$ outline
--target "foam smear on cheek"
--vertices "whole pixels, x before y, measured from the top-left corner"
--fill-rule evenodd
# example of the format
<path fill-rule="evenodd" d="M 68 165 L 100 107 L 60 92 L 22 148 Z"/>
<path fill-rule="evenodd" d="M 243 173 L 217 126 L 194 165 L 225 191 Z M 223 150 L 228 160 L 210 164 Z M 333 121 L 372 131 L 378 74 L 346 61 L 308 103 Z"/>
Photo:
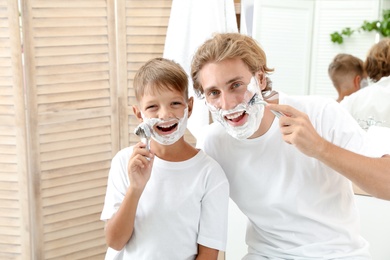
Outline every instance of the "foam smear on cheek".
<path fill-rule="evenodd" d="M 187 107 L 184 111 L 184 116 L 181 118 L 174 118 L 177 122 L 177 127 L 176 131 L 170 134 L 165 135 L 161 135 L 154 131 L 154 126 L 159 124 L 163 124 L 167 122 L 172 122 L 172 119 L 167 120 L 163 120 L 158 118 L 147 118 L 142 113 L 142 119 L 143 117 L 145 123 L 152 129 L 152 139 L 153 139 L 157 142 L 163 145 L 170 145 L 174 143 L 181 138 L 184 134 L 186 130 L 187 126 L 188 113 L 188 109 Z"/>
<path fill-rule="evenodd" d="M 226 130 L 228 134 L 235 138 L 240 140 L 250 138 L 248 137 L 252 136 L 259 127 L 264 113 L 264 104 L 253 104 L 249 105 L 246 103 L 241 103 L 233 109 L 229 110 L 221 110 L 215 111 L 211 113 L 214 121 L 219 122 Z M 231 115 L 237 113 L 237 114 L 245 112 L 248 116 L 247 120 L 244 125 L 238 126 L 234 126 L 230 124 L 227 120 L 226 115 Z"/>

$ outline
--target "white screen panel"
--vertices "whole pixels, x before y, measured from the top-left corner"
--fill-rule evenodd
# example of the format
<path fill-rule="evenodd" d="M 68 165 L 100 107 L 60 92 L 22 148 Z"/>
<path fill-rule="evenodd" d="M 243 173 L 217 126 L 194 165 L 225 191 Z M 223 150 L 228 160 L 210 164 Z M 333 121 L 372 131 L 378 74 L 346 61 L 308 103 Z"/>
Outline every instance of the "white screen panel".
<path fill-rule="evenodd" d="M 309 69 L 311 42 L 311 38 L 313 19 L 313 1 L 255 1 L 254 8 L 254 15 L 253 36 L 263 47 L 266 53 L 268 61 L 268 66 L 276 70 L 270 77 L 273 82 L 273 89 L 281 91 L 290 94 L 306 94 L 307 90 L 309 75 Z"/>
<path fill-rule="evenodd" d="M 344 44 L 331 43 L 330 34 L 336 31 L 339 32 L 346 27 L 353 29 L 361 26 L 364 20 L 372 21 L 378 18 L 378 1 L 367 1 L 369 0 L 355 1 L 348 0 L 340 1 L 329 1 L 317 1 L 315 12 L 315 29 L 313 32 L 313 42 L 311 75 L 310 94 L 316 95 L 327 96 L 333 98 L 337 98 L 337 93 L 334 88 L 327 72 L 329 64 L 337 53 L 348 53 L 358 57 L 364 60 L 367 52 L 375 40 L 375 33 L 369 33 L 365 32 L 359 33 L 355 33 L 350 37 L 344 37 Z"/>

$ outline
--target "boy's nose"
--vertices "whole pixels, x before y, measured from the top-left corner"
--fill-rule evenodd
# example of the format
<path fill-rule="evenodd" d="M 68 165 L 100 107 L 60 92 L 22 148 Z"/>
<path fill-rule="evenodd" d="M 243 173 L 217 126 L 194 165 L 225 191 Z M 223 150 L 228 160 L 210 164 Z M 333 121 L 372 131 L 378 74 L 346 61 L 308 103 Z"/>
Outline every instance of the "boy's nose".
<path fill-rule="evenodd" d="M 171 109 L 167 107 L 161 107 L 161 108 L 158 115 L 159 118 L 165 120 L 163 119 L 168 119 L 174 117 L 173 113 Z"/>

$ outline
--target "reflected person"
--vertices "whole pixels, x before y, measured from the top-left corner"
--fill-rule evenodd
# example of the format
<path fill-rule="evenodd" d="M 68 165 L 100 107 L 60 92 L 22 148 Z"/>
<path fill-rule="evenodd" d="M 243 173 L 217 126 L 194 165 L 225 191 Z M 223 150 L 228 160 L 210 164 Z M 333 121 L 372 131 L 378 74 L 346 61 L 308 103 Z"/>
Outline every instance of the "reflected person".
<path fill-rule="evenodd" d="M 375 125 L 376 126 L 390 127 L 390 38 L 384 38 L 372 46 L 364 62 L 364 68 L 370 80 L 374 83 L 365 88 L 360 91 L 353 94 L 344 99 L 341 103 L 359 123 L 363 129 L 367 130 L 371 126 Z"/>

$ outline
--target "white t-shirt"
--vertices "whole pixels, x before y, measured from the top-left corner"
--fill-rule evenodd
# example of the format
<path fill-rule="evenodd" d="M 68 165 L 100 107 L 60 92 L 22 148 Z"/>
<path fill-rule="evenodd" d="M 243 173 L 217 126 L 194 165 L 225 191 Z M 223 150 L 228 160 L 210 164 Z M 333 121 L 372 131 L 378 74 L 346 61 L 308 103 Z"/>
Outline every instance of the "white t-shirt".
<path fill-rule="evenodd" d="M 366 138 L 366 140 L 364 150 L 367 155 L 367 156 L 374 157 L 380 157 L 384 155 L 385 154 L 390 155 L 390 127 L 371 126 L 367 131 Z"/>
<path fill-rule="evenodd" d="M 155 158 L 150 180 L 147 184 L 138 204 L 132 237 L 115 259 L 131 259 L 144 260 L 156 259 L 167 260 L 178 259 L 183 260 L 196 258 L 198 244 L 224 251 L 226 246 L 227 232 L 227 223 L 229 192 L 228 182 L 222 169 L 217 162 L 200 150 L 194 158 L 181 162 L 170 162 Z M 101 220 L 110 219 L 117 211 L 122 202 L 129 185 L 127 166 L 133 147 L 129 147 L 122 150 L 113 158 L 109 175 L 104 207 L 101 216 Z"/>
<path fill-rule="evenodd" d="M 360 90 L 344 98 L 340 103 L 344 107 L 345 107 L 364 129 L 368 129 L 372 125 L 382 126 L 386 127 L 390 127 L 390 76 L 388 77 L 382 77 L 379 81 Z"/>
<path fill-rule="evenodd" d="M 359 234 L 360 226 L 358 212 L 355 204 L 351 182 L 343 176 L 319 161 L 303 154 L 295 147 L 286 143 L 282 138 L 276 117 L 269 131 L 262 136 L 254 139 L 237 140 L 228 135 L 220 124 L 216 123 L 209 126 L 203 140 L 197 145 L 204 148 L 205 152 L 217 160 L 224 169 L 230 184 L 230 196 L 240 209 L 249 218 L 245 240 L 248 245 L 248 253 L 244 258 L 245 260 L 260 259 L 370 259 L 368 244 Z M 356 152 L 362 151 L 366 132 L 361 129 L 357 123 L 336 101 L 313 96 L 291 97 L 280 94 L 279 103 L 290 105 L 306 113 L 321 136 L 335 144 Z"/>

